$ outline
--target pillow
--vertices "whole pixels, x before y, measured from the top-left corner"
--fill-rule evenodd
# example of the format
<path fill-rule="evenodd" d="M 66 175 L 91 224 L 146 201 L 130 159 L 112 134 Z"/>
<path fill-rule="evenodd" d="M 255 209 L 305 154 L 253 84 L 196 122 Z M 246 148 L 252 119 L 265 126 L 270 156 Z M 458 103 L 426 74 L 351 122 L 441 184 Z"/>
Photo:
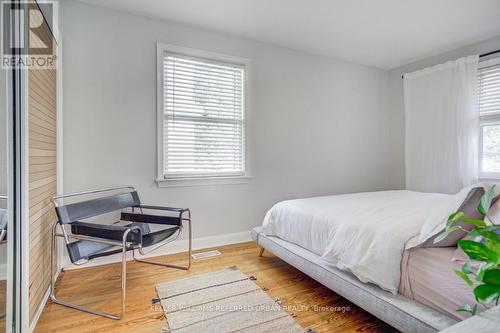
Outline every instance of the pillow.
<path fill-rule="evenodd" d="M 435 235 L 445 228 L 449 215 L 460 207 L 468 195 L 471 189 L 482 186 L 480 183 L 475 185 L 471 185 L 463 189 L 459 192 L 453 195 L 448 195 L 441 200 L 436 202 L 435 206 L 429 211 L 429 214 L 425 220 L 423 225 L 419 233 L 419 237 L 417 245 L 421 244 L 429 238 Z"/>
<path fill-rule="evenodd" d="M 488 224 L 500 224 L 500 195 L 498 195 L 492 199 L 492 202 L 490 208 L 486 217 L 485 218 L 485 222 Z"/>
<path fill-rule="evenodd" d="M 448 214 L 439 225 L 439 227 L 432 232 L 431 236 L 426 238 L 418 247 L 447 247 L 456 246 L 456 241 L 463 238 L 467 233 L 463 231 L 457 231 L 450 234 L 444 239 L 434 244 L 434 239 L 445 230 L 448 218 L 451 213 Z M 479 219 L 483 219 L 484 218 L 476 209 L 482 196 L 484 195 L 485 191 L 483 187 L 475 187 L 469 190 L 465 198 L 459 207 L 455 212 L 463 212 L 468 217 Z M 475 225 L 464 223 L 457 223 L 464 229 L 469 231 L 473 229 Z"/>
<path fill-rule="evenodd" d="M 492 201 L 492 203 L 488 212 L 487 217 L 485 217 L 485 222 L 488 224 L 500 224 L 500 195 L 497 195 Z M 457 248 L 454 252 L 452 257 L 452 261 L 456 261 L 462 264 L 470 260 L 467 254 L 463 252 L 461 248 L 457 246 Z M 468 238 L 467 236 L 463 238 L 478 241 L 482 238 L 478 237 Z M 500 234 L 500 230 L 496 230 L 495 233 Z"/>

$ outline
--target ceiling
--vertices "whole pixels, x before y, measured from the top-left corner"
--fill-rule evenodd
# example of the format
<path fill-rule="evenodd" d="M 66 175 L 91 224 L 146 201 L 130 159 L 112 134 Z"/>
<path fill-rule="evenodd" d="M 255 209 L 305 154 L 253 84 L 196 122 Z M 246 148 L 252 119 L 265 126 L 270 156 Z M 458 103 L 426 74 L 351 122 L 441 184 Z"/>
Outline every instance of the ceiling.
<path fill-rule="evenodd" d="M 500 0 L 141 0 L 81 0 L 85 2 L 118 9 L 137 14 L 180 23 L 320 55 L 342 59 L 362 64 L 386 69 L 390 69 L 492 37 L 500 35 Z"/>

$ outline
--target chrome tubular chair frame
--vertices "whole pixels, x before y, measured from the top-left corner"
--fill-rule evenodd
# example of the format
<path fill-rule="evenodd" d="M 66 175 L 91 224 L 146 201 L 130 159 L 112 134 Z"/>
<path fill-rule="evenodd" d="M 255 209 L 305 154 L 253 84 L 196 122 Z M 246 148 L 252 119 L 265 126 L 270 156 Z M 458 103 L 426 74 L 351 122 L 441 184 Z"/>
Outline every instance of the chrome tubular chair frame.
<path fill-rule="evenodd" d="M 59 220 L 54 224 L 52 230 L 51 253 L 51 285 L 50 298 L 54 303 L 89 313 L 101 316 L 115 320 L 123 319 L 125 312 L 126 288 L 126 281 L 127 251 L 131 250 L 134 260 L 139 262 L 184 270 L 188 270 L 191 266 L 192 242 L 191 213 L 189 209 L 180 210 L 168 207 L 149 206 L 141 205 L 134 208 L 145 209 L 171 211 L 178 211 L 181 225 L 175 238 L 169 238 L 160 242 L 150 249 L 146 250 L 143 248 L 142 243 L 136 244 L 127 241 L 127 238 L 132 229 L 142 235 L 141 229 L 136 226 L 127 226 L 124 233 L 121 241 L 105 239 L 91 236 L 70 234 L 65 230 L 65 226 Z M 55 280 L 57 269 L 56 259 L 57 257 L 57 238 L 63 238 L 66 245 L 70 245 L 71 239 L 87 241 L 106 244 L 113 246 L 117 246 L 121 248 L 121 309 L 118 315 L 88 308 L 61 300 L 56 297 Z M 136 257 L 135 250 L 137 249 L 141 255 L 146 255 L 168 243 L 178 238 L 182 229 L 182 222 L 187 222 L 188 226 L 188 261 L 186 265 L 176 265 L 146 260 Z M 135 192 L 134 188 L 130 186 L 122 186 L 60 195 L 53 197 L 52 202 L 56 208 L 59 206 L 58 201 L 65 198 L 94 194 L 111 191 L 128 190 Z M 88 258 L 80 262 L 72 264 L 81 265 L 90 260 Z M 61 232 L 56 232 L 59 225 Z M 187 213 L 187 217 L 184 217 L 184 213 Z"/>
<path fill-rule="evenodd" d="M 191 266 L 192 244 L 192 237 L 191 218 L 191 214 L 190 210 L 187 210 L 187 218 L 183 217 L 184 212 L 180 212 L 180 217 L 182 221 L 186 221 L 188 224 L 188 261 L 187 265 L 178 265 L 162 263 L 154 261 L 146 260 L 136 257 L 135 250 L 136 249 L 132 250 L 133 258 L 135 261 L 150 264 L 179 269 L 185 270 L 189 270 Z M 165 244 L 159 244 L 154 247 L 145 251 L 141 243 L 138 248 L 139 253 L 143 256 L 148 254 L 154 251 Z M 149 209 L 147 208 L 151 206 L 141 206 L 141 208 Z M 180 235 L 181 231 L 180 229 L 176 238 Z M 159 207 L 154 207 L 157 209 Z"/>

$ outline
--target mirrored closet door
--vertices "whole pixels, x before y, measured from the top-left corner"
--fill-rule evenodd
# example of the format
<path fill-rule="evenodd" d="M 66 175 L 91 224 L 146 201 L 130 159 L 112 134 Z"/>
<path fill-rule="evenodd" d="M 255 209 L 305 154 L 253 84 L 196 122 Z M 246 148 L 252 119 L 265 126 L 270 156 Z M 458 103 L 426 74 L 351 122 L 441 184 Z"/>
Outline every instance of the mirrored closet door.
<path fill-rule="evenodd" d="M 0 332 L 28 332 L 34 329 L 37 319 L 47 300 L 51 277 L 50 230 L 56 218 L 50 198 L 56 194 L 57 174 L 57 82 L 58 47 L 54 32 L 57 26 L 54 22 L 58 15 L 58 1 L 10 1 L 0 0 L 2 11 L 0 61 L 0 138 Z"/>
<path fill-rule="evenodd" d="M 13 72 L 3 69 L 0 72 L 0 154 L 0 333 L 10 331 L 7 326 L 10 321 L 11 314 L 7 314 L 9 308 L 12 304 L 12 298 L 8 297 L 8 293 L 12 291 L 9 281 L 9 275 L 11 275 L 13 266 L 11 255 L 9 255 L 9 247 L 11 239 L 9 232 L 11 222 L 12 214 L 9 186 L 10 177 L 9 172 L 9 163 L 10 159 L 9 155 L 11 151 L 9 144 L 9 134 L 11 131 L 8 113 L 9 101 L 11 101 L 9 94 L 14 92 L 6 86 L 9 84 L 8 75 Z"/>
<path fill-rule="evenodd" d="M 3 70 L 0 73 L 1 88 L 0 99 L 1 103 L 0 108 L 0 332 L 2 333 L 6 331 L 6 327 L 7 307 L 6 303 L 7 299 L 7 269 L 8 263 L 7 249 L 9 238 L 7 234 L 7 227 L 9 216 L 8 175 L 8 151 L 7 149 L 8 127 L 6 107 L 6 75 L 7 71 Z"/>
<path fill-rule="evenodd" d="M 26 94 L 24 88 L 24 73 L 22 69 L 6 65 L 4 61 L 7 56 L 5 52 L 6 48 L 2 48 L 1 52 L 0 79 L 0 333 L 7 332 L 22 332 L 18 321 L 21 310 L 20 257 L 20 250 L 21 203 L 21 147 L 22 109 Z M 20 37 L 19 26 L 7 26 L 2 22 L 2 45 L 7 41 L 17 41 Z M 3 11 L 10 8 L 4 6 L 5 2 L 1 2 Z"/>

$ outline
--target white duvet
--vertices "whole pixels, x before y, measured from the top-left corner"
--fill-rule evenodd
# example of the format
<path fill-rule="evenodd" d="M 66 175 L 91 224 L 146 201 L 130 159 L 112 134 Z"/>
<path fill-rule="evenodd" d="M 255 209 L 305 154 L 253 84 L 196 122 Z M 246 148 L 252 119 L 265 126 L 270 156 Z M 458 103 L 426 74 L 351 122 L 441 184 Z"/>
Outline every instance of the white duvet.
<path fill-rule="evenodd" d="M 444 201 L 450 195 L 431 193 L 424 193 L 408 191 L 382 191 L 341 195 L 317 197 L 284 201 L 277 204 L 268 211 L 263 222 L 264 231 L 267 235 L 275 236 L 303 247 L 319 255 L 328 262 L 342 269 L 350 271 L 363 282 L 371 282 L 393 293 L 397 293 L 400 279 L 400 264 L 406 241 L 418 234 L 430 211 Z"/>

